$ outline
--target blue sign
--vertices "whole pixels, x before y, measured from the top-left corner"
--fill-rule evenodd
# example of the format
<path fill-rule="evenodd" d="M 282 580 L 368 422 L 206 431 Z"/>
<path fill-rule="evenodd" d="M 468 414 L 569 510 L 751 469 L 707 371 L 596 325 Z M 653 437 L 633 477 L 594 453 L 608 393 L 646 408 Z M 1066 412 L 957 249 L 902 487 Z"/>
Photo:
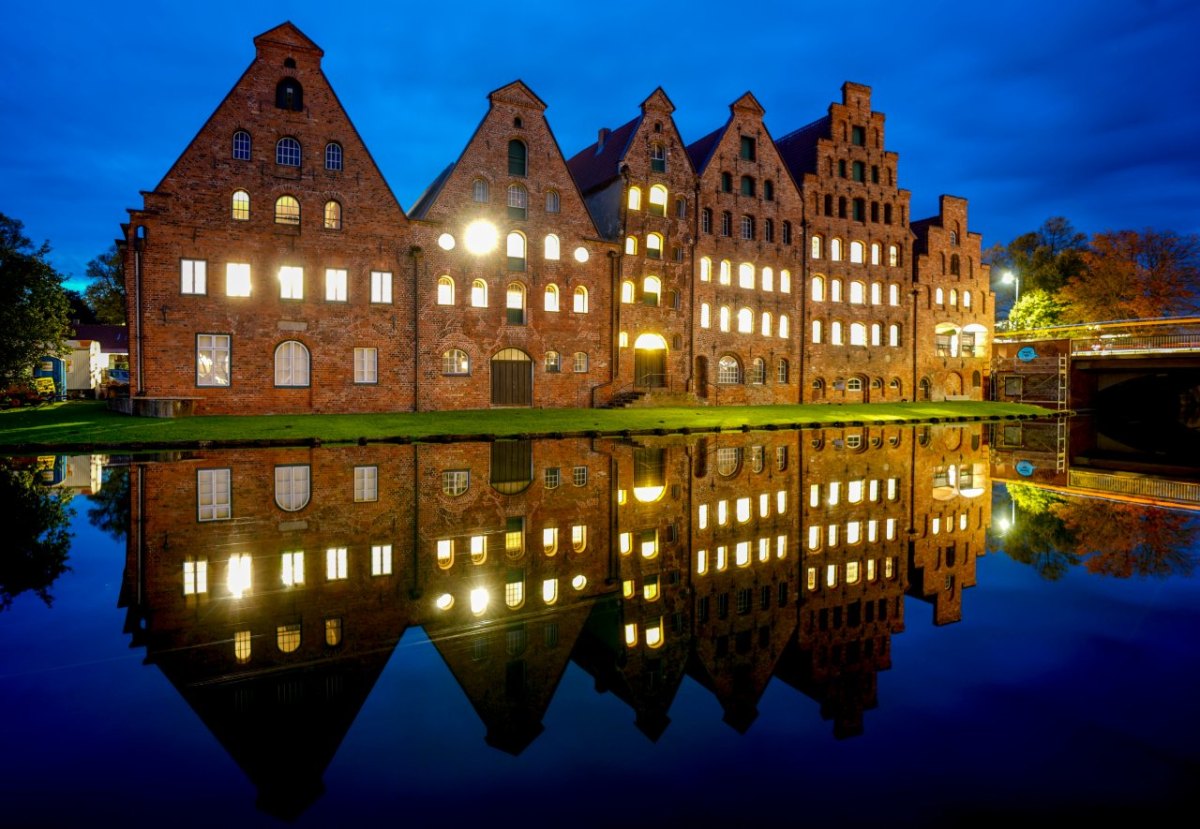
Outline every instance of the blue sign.
<path fill-rule="evenodd" d="M 1016 471 L 1021 475 L 1026 477 L 1032 474 L 1035 468 L 1031 462 L 1027 460 L 1020 460 L 1015 465 Z"/>
<path fill-rule="evenodd" d="M 1023 362 L 1029 362 L 1039 357 L 1036 351 L 1032 346 L 1027 346 L 1020 349 L 1017 353 L 1017 358 Z"/>

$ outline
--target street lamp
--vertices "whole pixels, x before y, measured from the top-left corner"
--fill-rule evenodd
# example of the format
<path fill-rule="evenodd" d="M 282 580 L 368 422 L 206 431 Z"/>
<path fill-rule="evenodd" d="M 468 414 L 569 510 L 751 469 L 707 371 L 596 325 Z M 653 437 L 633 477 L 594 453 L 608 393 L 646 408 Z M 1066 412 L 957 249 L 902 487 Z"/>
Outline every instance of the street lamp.
<path fill-rule="evenodd" d="M 1012 284 L 1014 287 L 1014 305 L 1019 299 L 1019 279 L 1012 271 L 1004 271 L 1001 277 L 1002 284 Z"/>

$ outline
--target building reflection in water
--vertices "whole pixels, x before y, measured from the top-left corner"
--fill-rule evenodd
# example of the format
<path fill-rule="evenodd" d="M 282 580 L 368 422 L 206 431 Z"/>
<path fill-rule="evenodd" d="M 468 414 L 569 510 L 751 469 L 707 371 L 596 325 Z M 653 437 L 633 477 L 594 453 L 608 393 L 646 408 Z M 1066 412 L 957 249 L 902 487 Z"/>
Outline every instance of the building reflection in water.
<path fill-rule="evenodd" d="M 686 675 L 715 695 L 731 728 L 746 731 L 773 676 L 815 699 L 838 737 L 862 733 L 864 712 L 876 705 L 876 674 L 890 666 L 891 636 L 902 631 L 905 594 L 929 602 L 936 625 L 957 621 L 991 522 L 986 424 L 727 433 L 620 440 L 513 441 L 212 451 L 134 463 L 130 470 L 130 528 L 121 598 L 132 640 L 176 687 L 258 789 L 262 809 L 284 817 L 298 815 L 321 794 L 324 772 L 403 634 L 411 625 L 423 628 L 486 727 L 488 745 L 516 755 L 536 739 L 556 688 L 571 660 L 632 709 L 637 728 L 654 741 L 669 727 L 671 704 Z"/>

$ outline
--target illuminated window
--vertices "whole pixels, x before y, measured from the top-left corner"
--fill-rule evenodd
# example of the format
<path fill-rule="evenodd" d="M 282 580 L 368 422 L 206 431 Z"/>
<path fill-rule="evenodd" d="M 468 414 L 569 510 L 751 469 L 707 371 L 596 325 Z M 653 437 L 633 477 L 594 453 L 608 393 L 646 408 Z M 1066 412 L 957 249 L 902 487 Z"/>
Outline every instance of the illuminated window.
<path fill-rule="evenodd" d="M 710 328 L 710 307 L 708 303 L 702 303 L 700 307 L 700 328 Z"/>
<path fill-rule="evenodd" d="M 306 465 L 290 465 L 275 467 L 275 490 L 274 499 L 277 506 L 281 509 L 287 511 L 298 511 L 302 509 L 308 504 L 310 497 L 310 467 Z"/>
<path fill-rule="evenodd" d="M 485 203 L 490 200 L 489 185 L 487 181 L 478 178 L 473 181 L 472 188 L 472 201 L 479 203 Z"/>
<path fill-rule="evenodd" d="M 542 586 L 542 598 L 544 603 L 548 605 L 552 605 L 556 603 L 558 596 L 558 579 L 548 579 L 543 581 Z"/>
<path fill-rule="evenodd" d="M 838 582 L 838 569 L 836 565 L 832 564 L 826 566 L 826 577 L 825 582 L 827 587 L 836 587 Z"/>
<path fill-rule="evenodd" d="M 641 210 L 641 190 L 637 187 L 631 187 L 628 192 L 627 206 L 629 210 Z"/>
<path fill-rule="evenodd" d="M 552 556 L 556 554 L 558 547 L 558 527 L 549 527 L 543 529 L 543 551 L 545 555 Z"/>
<path fill-rule="evenodd" d="M 895 573 L 895 561 L 894 557 L 889 557 L 884 560 L 884 578 L 890 579 L 894 577 Z"/>
<path fill-rule="evenodd" d="M 824 277 L 817 275 L 812 278 L 810 293 L 812 300 L 816 302 L 821 302 L 825 301 L 825 281 Z"/>
<path fill-rule="evenodd" d="M 506 520 L 505 541 L 505 553 L 511 556 L 517 557 L 524 553 L 525 547 L 524 517 L 511 517 Z"/>
<path fill-rule="evenodd" d="M 293 340 L 280 343 L 275 350 L 275 386 L 280 387 L 307 387 L 309 383 L 310 358 L 308 350 L 302 343 Z"/>
<path fill-rule="evenodd" d="M 758 559 L 763 562 L 768 561 L 770 557 L 770 540 L 766 537 L 759 538 L 759 548 Z"/>
<path fill-rule="evenodd" d="M 488 591 L 484 588 L 473 588 L 470 593 L 470 605 L 472 613 L 476 615 L 480 615 L 486 610 L 489 603 L 489 596 Z"/>
<path fill-rule="evenodd" d="M 826 540 L 827 546 L 833 547 L 837 545 L 839 537 L 839 526 L 835 524 L 827 525 Z"/>
<path fill-rule="evenodd" d="M 392 304 L 392 273 L 381 271 L 370 271 L 371 289 L 371 303 L 378 304 Z"/>
<path fill-rule="evenodd" d="M 819 549 L 821 536 L 820 527 L 816 525 L 812 525 L 809 527 L 808 538 L 808 548 L 811 550 L 815 550 Z"/>
<path fill-rule="evenodd" d="M 778 323 L 778 336 L 785 339 L 790 336 L 790 321 L 788 315 L 784 314 L 781 314 Z M 786 364 L 786 360 L 781 362 L 781 366 Z M 783 382 L 787 382 L 786 379 L 780 381 Z"/>
<path fill-rule="evenodd" d="M 344 302 L 347 301 L 348 280 L 346 269 L 326 269 L 326 301 Z"/>
<path fill-rule="evenodd" d="M 469 488 L 469 482 L 470 474 L 469 470 L 461 469 L 463 470 L 445 470 L 442 474 L 442 490 L 444 494 L 452 496 L 458 496 L 464 494 Z"/>
<path fill-rule="evenodd" d="M 523 234 L 514 231 L 509 233 L 506 238 L 507 266 L 509 271 L 526 271 L 526 240 Z"/>
<path fill-rule="evenodd" d="M 526 189 L 522 186 L 518 184 L 513 184 L 508 187 L 507 192 L 507 214 L 510 218 L 523 219 L 527 218 L 528 195 Z"/>
<path fill-rule="evenodd" d="M 628 279 L 621 282 L 621 302 L 627 304 L 634 302 L 635 288 L 634 283 Z"/>
<path fill-rule="evenodd" d="M 830 258 L 835 261 L 840 261 L 842 258 L 842 241 L 838 238 L 832 238 L 829 243 L 829 248 Z"/>
<path fill-rule="evenodd" d="M 655 185 L 650 188 L 649 195 L 649 211 L 652 215 L 661 216 L 665 216 L 668 202 L 668 192 L 666 188 L 661 185 Z"/>
<path fill-rule="evenodd" d="M 451 277 L 444 275 L 438 279 L 436 291 L 436 300 L 438 305 L 453 305 L 455 294 L 455 283 Z"/>
<path fill-rule="evenodd" d="M 197 491 L 198 521 L 227 520 L 231 518 L 231 469 L 202 469 L 197 471 Z"/>
<path fill-rule="evenodd" d="M 334 200 L 330 200 L 325 203 L 323 216 L 325 229 L 338 230 L 342 229 L 342 207 L 340 203 Z"/>
<path fill-rule="evenodd" d="M 731 262 L 728 260 L 722 260 L 719 265 L 719 275 L 718 280 L 721 285 L 730 285 L 732 280 L 732 273 Z"/>
<path fill-rule="evenodd" d="M 843 327 L 841 322 L 836 320 L 831 322 L 830 329 L 830 343 L 833 345 L 843 345 Z"/>
<path fill-rule="evenodd" d="M 718 362 L 718 384 L 740 384 L 742 381 L 742 371 L 741 366 L 737 358 L 731 355 L 723 355 Z M 728 310 L 723 308 L 723 313 Z"/>
<path fill-rule="evenodd" d="M 338 548 L 329 548 L 326 552 L 326 572 L 327 580 L 343 580 L 347 578 L 347 548 L 342 547 Z"/>
<path fill-rule="evenodd" d="M 858 544 L 861 540 L 861 521 L 852 521 L 847 523 L 846 538 L 846 544 Z"/>
<path fill-rule="evenodd" d="M 372 576 L 392 575 L 392 545 L 372 545 L 372 567 L 371 572 Z"/>
<path fill-rule="evenodd" d="M 555 313 L 559 311 L 559 289 L 555 284 L 549 284 L 544 291 L 544 311 Z"/>
<path fill-rule="evenodd" d="M 869 582 L 872 582 L 876 580 L 877 576 L 876 559 L 868 559 L 866 563 L 866 577 Z"/>
<path fill-rule="evenodd" d="M 302 299 L 304 294 L 304 273 L 302 267 L 294 266 L 282 266 L 279 271 L 280 297 L 284 299 Z"/>
<path fill-rule="evenodd" d="M 245 221 L 250 219 L 250 196 L 245 190 L 238 190 L 233 193 L 231 203 L 231 213 L 232 219 L 239 221 Z"/>
<path fill-rule="evenodd" d="M 232 596 L 239 599 L 251 590 L 252 566 L 252 560 L 250 554 L 233 554 L 228 562 L 227 573 L 227 586 Z"/>
<path fill-rule="evenodd" d="M 487 307 L 488 301 L 488 294 L 487 283 L 481 279 L 477 279 L 472 282 L 470 302 L 473 307 Z"/>
<path fill-rule="evenodd" d="M 703 282 L 708 282 L 711 280 L 712 262 L 710 257 L 701 257 L 700 264 L 700 280 Z"/>
<path fill-rule="evenodd" d="M 587 373 L 589 366 L 589 358 L 586 352 L 575 352 L 573 355 L 572 365 L 574 373 Z"/>
<path fill-rule="evenodd" d="M 354 501 L 359 502 L 372 502 L 378 500 L 378 466 L 355 466 L 354 471 Z"/>
<path fill-rule="evenodd" d="M 518 609 L 524 604 L 524 586 L 523 571 L 519 570 L 509 572 L 508 579 L 505 584 L 505 603 L 508 608 L 513 609 Z"/>
<path fill-rule="evenodd" d="M 572 535 L 572 548 L 575 553 L 581 553 L 586 550 L 587 542 L 587 529 L 586 525 L 573 525 L 571 529 Z"/>
<path fill-rule="evenodd" d="M 651 233 L 647 235 L 646 246 L 646 256 L 650 259 L 662 259 L 663 240 L 661 235 L 656 233 Z"/>
<path fill-rule="evenodd" d="M 657 306 L 660 304 L 661 290 L 661 280 L 656 276 L 647 276 L 643 279 L 642 294 L 642 301 L 644 305 Z"/>
<path fill-rule="evenodd" d="M 647 601 L 656 601 L 660 595 L 660 583 L 658 575 L 648 576 L 643 586 L 643 598 Z"/>
<path fill-rule="evenodd" d="M 249 661 L 251 656 L 251 632 L 247 630 L 235 632 L 234 638 L 235 658 L 238 663 L 245 663 Z"/>
<path fill-rule="evenodd" d="M 561 370 L 561 356 L 559 352 L 555 351 L 547 351 L 544 358 L 545 366 L 545 371 L 549 373 L 559 373 Z"/>
<path fill-rule="evenodd" d="M 707 504 L 702 504 L 698 506 L 697 521 L 699 529 L 706 529 L 708 525 L 709 512 L 709 508 Z"/>
<path fill-rule="evenodd" d="M 232 143 L 232 157 L 237 160 L 250 160 L 251 156 L 251 136 L 246 132 L 240 130 L 234 133 Z"/>
<path fill-rule="evenodd" d="M 560 257 L 560 245 L 559 238 L 554 234 L 549 234 L 545 237 L 544 244 L 544 258 L 547 260 L 558 260 Z"/>
<path fill-rule="evenodd" d="M 771 336 L 773 328 L 772 321 L 772 315 L 768 312 L 763 312 L 761 316 L 760 333 L 763 336 Z"/>
<path fill-rule="evenodd" d="M 325 641 L 327 646 L 332 647 L 337 647 L 342 643 L 343 627 L 342 620 L 339 616 L 335 618 L 325 618 Z"/>
<path fill-rule="evenodd" d="M 654 172 L 665 172 L 666 168 L 666 150 L 663 144 L 655 142 L 651 147 L 651 170 Z"/>
<path fill-rule="evenodd" d="M 696 553 L 696 558 L 697 574 L 702 575 L 706 574 L 708 570 L 708 557 L 707 550 L 700 549 Z"/>
<path fill-rule="evenodd" d="M 587 289 L 583 286 L 579 286 L 574 289 L 573 300 L 573 311 L 576 313 L 588 313 L 589 309 L 589 298 Z"/>
<path fill-rule="evenodd" d="M 814 259 L 818 259 L 822 257 L 823 249 L 823 242 L 822 237 L 818 235 L 814 235 L 811 239 L 810 250 L 810 256 Z"/>
<path fill-rule="evenodd" d="M 277 142 L 276 149 L 276 163 L 280 165 L 287 166 L 299 167 L 301 163 L 301 147 L 298 141 L 291 137 L 284 137 Z"/>
<path fill-rule="evenodd" d="M 546 192 L 545 205 L 545 212 L 553 214 L 560 212 L 560 198 L 559 193 L 555 190 L 549 190 Z"/>
<path fill-rule="evenodd" d="M 734 562 L 736 567 L 744 567 L 749 566 L 751 560 L 750 551 L 750 542 L 746 541 L 741 541 L 736 544 L 735 549 L 735 557 Z"/>
<path fill-rule="evenodd" d="M 377 348 L 360 348 L 356 347 L 353 352 L 354 360 L 354 383 L 359 384 L 373 384 L 378 382 L 377 361 Z"/>
<path fill-rule="evenodd" d="M 728 565 L 727 554 L 727 548 L 724 546 L 719 546 L 716 548 L 715 563 L 715 567 L 718 572 L 722 572 L 726 570 Z"/>
<path fill-rule="evenodd" d="M 281 577 L 283 585 L 291 587 L 304 584 L 304 554 L 301 550 L 295 552 L 283 552 L 282 557 L 282 572 Z"/>
<path fill-rule="evenodd" d="M 226 270 L 226 295 L 232 297 L 249 297 L 251 289 L 250 265 L 243 263 L 227 263 Z"/>
<path fill-rule="evenodd" d="M 885 527 L 885 538 L 888 540 L 894 540 L 896 533 L 896 519 L 890 518 L 886 520 Z"/>
<path fill-rule="evenodd" d="M 183 565 L 183 595 L 195 595 L 207 593 L 207 559 L 186 559 Z"/>
<path fill-rule="evenodd" d="M 759 496 L 759 515 L 764 518 L 769 516 L 770 508 L 770 498 L 768 493 L 761 493 Z"/>
<path fill-rule="evenodd" d="M 275 205 L 275 214 L 274 221 L 279 224 L 296 225 L 300 225 L 300 204 L 295 198 L 289 195 L 284 195 L 277 199 Z"/>
<path fill-rule="evenodd" d="M 460 349 L 451 349 L 443 352 L 442 359 L 442 374 L 450 376 L 465 376 L 470 374 L 470 360 L 466 352 Z"/>
<path fill-rule="evenodd" d="M 624 637 L 626 645 L 630 647 L 636 646 L 638 642 L 638 625 L 635 623 L 627 623 L 624 627 Z"/>
<path fill-rule="evenodd" d="M 747 383 L 754 385 L 760 385 L 765 384 L 766 378 L 766 371 L 765 362 L 762 358 L 756 357 L 751 360 L 746 379 Z"/>
<path fill-rule="evenodd" d="M 506 291 L 506 322 L 511 325 L 525 325 L 525 289 L 522 284 L 513 282 L 508 285 Z"/>

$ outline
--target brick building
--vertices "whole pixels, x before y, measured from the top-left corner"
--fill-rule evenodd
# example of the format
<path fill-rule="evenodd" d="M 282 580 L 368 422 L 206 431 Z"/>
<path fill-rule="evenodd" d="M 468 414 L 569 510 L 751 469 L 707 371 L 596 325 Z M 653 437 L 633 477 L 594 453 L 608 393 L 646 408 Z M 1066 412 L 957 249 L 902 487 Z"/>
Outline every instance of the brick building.
<path fill-rule="evenodd" d="M 256 58 L 124 228 L 133 407 L 143 411 L 164 400 L 199 413 L 373 412 L 522 406 L 561 407 L 677 402 L 720 404 L 873 401 L 984 395 L 992 302 L 978 234 L 968 232 L 965 200 L 944 196 L 938 217 L 909 223 L 909 192 L 898 187 L 897 155 L 883 148 L 884 115 L 871 109 L 869 87 L 847 82 L 826 116 L 775 141 L 764 124 L 764 108 L 749 91 L 732 103 L 726 124 L 688 145 L 673 123 L 674 105 L 661 88 L 642 101 L 641 114 L 566 160 L 545 116 L 547 105 L 519 79 L 490 93 L 488 110 L 463 150 L 405 214 L 321 70 L 322 51 L 291 23 L 255 37 Z"/>

